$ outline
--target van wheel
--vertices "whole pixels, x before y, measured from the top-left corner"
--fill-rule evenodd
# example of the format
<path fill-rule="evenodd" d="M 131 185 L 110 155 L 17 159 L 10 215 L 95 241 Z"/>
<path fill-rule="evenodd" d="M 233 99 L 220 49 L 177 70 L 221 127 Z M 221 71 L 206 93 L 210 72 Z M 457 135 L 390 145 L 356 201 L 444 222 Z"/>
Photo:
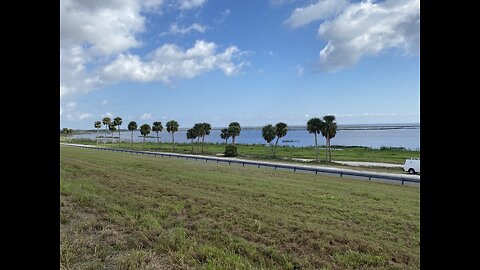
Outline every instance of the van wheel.
<path fill-rule="evenodd" d="M 412 168 L 411 168 L 408 170 L 409 174 L 415 174 L 415 170 Z"/>

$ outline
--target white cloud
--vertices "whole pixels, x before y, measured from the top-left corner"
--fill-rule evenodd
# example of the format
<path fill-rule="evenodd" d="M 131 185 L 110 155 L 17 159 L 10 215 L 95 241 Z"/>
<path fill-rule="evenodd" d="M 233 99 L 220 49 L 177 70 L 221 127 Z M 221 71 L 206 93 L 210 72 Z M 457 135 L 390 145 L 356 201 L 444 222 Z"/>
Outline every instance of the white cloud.
<path fill-rule="evenodd" d="M 320 0 L 315 4 L 302 8 L 297 8 L 286 22 L 293 28 L 304 25 L 316 20 L 323 20 L 318 29 L 318 36 L 328 42 L 319 53 L 319 63 L 322 71 L 332 71 L 353 66 L 364 56 L 371 55 L 376 55 L 385 50 L 391 48 L 399 49 L 408 54 L 419 52 L 419 35 L 420 13 L 419 0 L 386 0 L 382 2 L 375 2 L 371 0 L 349 3 L 344 6 L 344 1 Z M 321 6 L 327 6 L 324 10 Z"/>
<path fill-rule="evenodd" d="M 108 104 L 107 100 L 102 100 L 101 103 L 102 107 L 103 106 Z"/>
<path fill-rule="evenodd" d="M 60 26 L 61 48 L 68 48 L 78 46 L 88 45 L 88 51 L 93 55 L 107 55 L 120 52 L 133 47 L 137 47 L 142 43 L 134 36 L 139 32 L 144 31 L 144 18 L 140 13 L 142 6 L 139 1 L 131 0 L 93 1 L 71 0 L 62 0 L 60 3 Z M 148 5 L 151 7 L 153 2 L 147 0 Z"/>
<path fill-rule="evenodd" d="M 121 54 L 109 65 L 104 68 L 102 76 L 111 82 L 123 80 L 129 80 L 145 82 L 154 81 L 162 81 L 166 83 L 170 82 L 172 78 L 192 78 L 202 73 L 216 69 L 220 69 L 227 75 L 231 75 L 237 73 L 245 63 L 242 62 L 238 64 L 234 63 L 234 59 L 238 58 L 243 54 L 237 47 L 231 46 L 225 49 L 225 51 L 216 53 L 217 46 L 214 42 L 196 41 L 195 45 L 191 48 L 185 50 L 173 44 L 166 44 L 160 47 L 146 57 L 148 59 L 142 60 L 138 55 L 126 54 Z"/>
<path fill-rule="evenodd" d="M 190 9 L 201 6 L 205 3 L 206 3 L 206 0 L 179 0 L 180 5 L 180 9 Z"/>
<path fill-rule="evenodd" d="M 305 114 L 304 117 L 307 118 L 311 116 L 309 114 Z"/>
<path fill-rule="evenodd" d="M 300 65 L 297 65 L 297 76 L 302 76 L 304 73 L 304 67 Z"/>
<path fill-rule="evenodd" d="M 110 112 L 107 112 L 103 114 L 102 113 L 102 117 L 108 117 L 110 118 L 114 115 Z"/>
<path fill-rule="evenodd" d="M 207 27 L 199 24 L 197 23 L 195 23 L 187 27 L 179 27 L 177 23 L 173 23 L 175 24 L 171 24 L 170 27 L 169 32 L 165 32 L 160 35 L 173 34 L 186 34 L 192 31 L 197 31 L 201 33 L 204 33 L 207 29 Z"/>
<path fill-rule="evenodd" d="M 72 102 L 68 102 L 65 106 L 66 108 L 71 109 L 75 108 L 77 104 L 76 102 L 70 101 Z"/>
<path fill-rule="evenodd" d="M 78 121 L 83 120 L 92 116 L 92 114 L 83 112 L 71 112 L 73 113 L 68 113 L 66 116 L 68 120 L 73 121 Z"/>
<path fill-rule="evenodd" d="M 216 52 L 216 44 L 202 41 L 196 43 L 194 47 L 184 51 L 173 44 L 166 44 L 149 54 L 153 57 L 131 54 L 128 50 L 144 46 L 140 34 L 146 31 L 146 12 L 160 12 L 165 6 L 184 10 L 203 6 L 207 0 L 108 0 L 104 1 L 82 0 L 61 0 L 60 8 L 60 97 L 83 94 L 106 85 L 124 80 L 121 76 L 117 76 L 111 73 L 118 70 L 124 73 L 131 70 L 135 73 L 126 75 L 125 80 L 145 81 L 161 81 L 168 83 L 171 77 L 182 78 L 192 78 L 202 73 L 218 68 L 228 75 L 235 74 L 245 63 L 236 61 L 242 53 L 236 46 L 229 47 L 223 52 Z M 173 25 L 171 31 L 178 33 L 187 33 L 192 31 L 205 32 L 208 27 L 195 23 L 189 26 L 183 26 Z M 167 55 L 172 52 L 178 56 L 167 60 L 159 60 L 163 51 Z M 213 50 L 207 51 L 202 55 L 189 54 L 202 49 L 201 47 L 213 47 Z M 224 14 L 230 14 L 230 10 L 226 10 Z"/>
<path fill-rule="evenodd" d="M 215 23 L 222 23 L 229 15 L 230 17 L 231 11 L 230 9 L 227 9 L 223 11 L 220 14 L 220 18 L 216 20 L 215 19 Z"/>
<path fill-rule="evenodd" d="M 297 1 L 299 0 L 271 0 L 269 1 L 272 6 L 280 6 L 285 4 L 289 4 Z"/>
<path fill-rule="evenodd" d="M 145 113 L 139 117 L 141 120 L 149 120 L 153 119 L 152 114 L 153 113 Z"/>
<path fill-rule="evenodd" d="M 87 64 L 105 61 L 106 58 L 132 48 L 141 46 L 142 42 L 135 36 L 145 30 L 145 19 L 141 14 L 142 8 L 153 8 L 163 2 L 161 1 L 115 0 L 103 1 L 61 0 L 60 6 L 60 96 L 88 92 L 93 84 L 88 79 L 86 68 Z"/>
<path fill-rule="evenodd" d="M 317 3 L 308 5 L 307 7 L 296 8 L 289 18 L 284 22 L 292 28 L 296 28 L 310 23 L 313 21 L 326 19 L 334 15 L 338 12 L 342 10 L 348 4 L 348 0 L 319 0 Z"/>

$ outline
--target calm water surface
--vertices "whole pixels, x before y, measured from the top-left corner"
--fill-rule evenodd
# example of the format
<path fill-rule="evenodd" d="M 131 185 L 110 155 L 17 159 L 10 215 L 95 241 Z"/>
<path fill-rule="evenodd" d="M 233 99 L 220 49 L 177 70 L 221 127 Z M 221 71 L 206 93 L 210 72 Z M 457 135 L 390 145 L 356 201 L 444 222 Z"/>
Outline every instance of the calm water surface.
<path fill-rule="evenodd" d="M 415 128 L 387 129 L 380 130 L 376 129 L 342 130 L 338 130 L 336 135 L 331 141 L 331 145 L 360 146 L 365 146 L 374 148 L 387 147 L 403 147 L 409 149 L 416 150 L 420 150 L 420 126 Z M 279 140 L 278 144 L 298 147 L 307 146 L 311 146 L 315 144 L 314 135 L 303 129 L 288 130 L 287 135 Z M 240 136 L 236 137 L 235 142 L 242 144 L 266 144 L 265 140 L 262 138 L 261 129 L 242 129 Z M 205 142 L 214 143 L 221 143 L 226 141 L 220 138 L 221 130 L 211 130 L 211 134 L 205 137 Z M 180 130 L 175 133 L 175 142 L 190 142 L 186 137 L 186 130 Z M 171 134 L 167 133 L 165 127 L 163 131 L 159 133 L 161 142 L 171 142 Z M 74 135 L 73 138 L 86 138 L 95 140 L 96 133 L 90 133 Z M 122 141 L 131 141 L 131 131 L 121 131 L 121 137 Z M 134 142 L 141 142 L 143 138 L 138 130 L 134 132 Z M 325 140 L 320 133 L 317 137 L 319 145 L 325 145 Z M 105 129 L 99 131 L 99 136 L 105 136 Z M 146 141 L 156 142 L 156 137 L 154 138 L 146 138 Z M 156 136 L 156 132 L 152 132 L 149 136 Z M 118 132 L 114 132 L 114 136 L 118 136 Z M 109 132 L 107 136 L 111 136 Z"/>

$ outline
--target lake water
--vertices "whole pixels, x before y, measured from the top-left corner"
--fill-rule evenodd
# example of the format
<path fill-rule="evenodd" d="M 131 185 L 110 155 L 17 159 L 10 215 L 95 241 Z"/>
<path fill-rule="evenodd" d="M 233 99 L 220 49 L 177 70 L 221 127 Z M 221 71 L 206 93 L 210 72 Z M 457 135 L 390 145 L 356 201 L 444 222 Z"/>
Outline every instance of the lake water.
<path fill-rule="evenodd" d="M 338 130 L 336 135 L 331 141 L 331 145 L 358 146 L 365 146 L 374 148 L 387 147 L 402 147 L 414 150 L 420 150 L 420 125 L 404 128 L 394 128 L 380 129 L 375 129 L 383 126 L 378 125 L 373 129 L 357 126 L 353 127 L 361 129 L 342 129 Z M 310 134 L 306 129 L 293 129 L 288 131 L 287 135 L 279 140 L 278 145 L 286 145 L 298 147 L 315 145 L 314 134 Z M 261 128 L 256 129 L 242 129 L 240 136 L 236 137 L 235 143 L 244 144 L 264 144 L 266 143 L 261 134 Z M 221 130 L 211 130 L 211 134 L 205 137 L 205 142 L 214 143 L 220 143 L 225 142 L 220 136 Z M 186 137 L 186 130 L 180 130 L 175 133 L 175 142 L 190 142 Z M 167 133 L 165 128 L 160 134 L 160 142 L 171 142 L 171 134 Z M 86 138 L 95 140 L 96 132 L 91 133 L 79 134 L 73 136 L 73 138 Z M 131 141 L 131 131 L 121 131 L 121 137 L 122 141 Z M 140 142 L 144 140 L 138 130 L 134 132 L 134 142 Z M 325 145 L 325 138 L 318 134 L 317 139 L 319 145 Z M 100 129 L 99 136 L 105 136 L 105 129 Z M 146 141 L 156 142 L 156 137 L 154 138 L 146 138 Z M 149 136 L 156 136 L 156 132 L 152 132 Z M 114 132 L 114 136 L 118 136 L 118 132 Z M 109 132 L 107 136 L 111 136 Z M 229 142 L 232 142 L 230 137 Z"/>

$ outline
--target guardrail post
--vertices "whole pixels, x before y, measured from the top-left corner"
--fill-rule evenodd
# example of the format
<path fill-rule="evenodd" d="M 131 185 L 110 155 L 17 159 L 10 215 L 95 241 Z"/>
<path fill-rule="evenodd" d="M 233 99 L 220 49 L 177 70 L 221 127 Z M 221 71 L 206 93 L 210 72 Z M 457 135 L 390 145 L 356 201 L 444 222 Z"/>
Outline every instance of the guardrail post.
<path fill-rule="evenodd" d="M 296 167 L 294 167 L 294 172 L 296 172 Z"/>
<path fill-rule="evenodd" d="M 229 166 L 231 163 L 231 161 L 229 161 Z"/>
<path fill-rule="evenodd" d="M 275 171 L 277 169 L 277 165 L 275 165 L 274 169 L 275 167 Z"/>
<path fill-rule="evenodd" d="M 343 173 L 341 171 L 340 173 L 340 177 L 343 177 Z"/>
<path fill-rule="evenodd" d="M 244 163 L 243 161 L 242 166 L 245 166 L 245 162 Z"/>
<path fill-rule="evenodd" d="M 318 173 L 318 171 L 315 171 L 316 176 Z"/>
<path fill-rule="evenodd" d="M 218 163 L 219 161 L 220 160 L 215 161 Z"/>
<path fill-rule="evenodd" d="M 206 163 L 208 160 L 209 159 L 205 159 Z"/>
<path fill-rule="evenodd" d="M 195 158 L 196 162 L 198 158 L 196 156 Z"/>
<path fill-rule="evenodd" d="M 371 181 L 371 176 L 369 176 L 369 181 Z"/>
<path fill-rule="evenodd" d="M 260 168 L 260 164 L 258 164 L 258 168 Z"/>
<path fill-rule="evenodd" d="M 404 184 L 404 179 L 402 179 L 402 187 Z"/>

